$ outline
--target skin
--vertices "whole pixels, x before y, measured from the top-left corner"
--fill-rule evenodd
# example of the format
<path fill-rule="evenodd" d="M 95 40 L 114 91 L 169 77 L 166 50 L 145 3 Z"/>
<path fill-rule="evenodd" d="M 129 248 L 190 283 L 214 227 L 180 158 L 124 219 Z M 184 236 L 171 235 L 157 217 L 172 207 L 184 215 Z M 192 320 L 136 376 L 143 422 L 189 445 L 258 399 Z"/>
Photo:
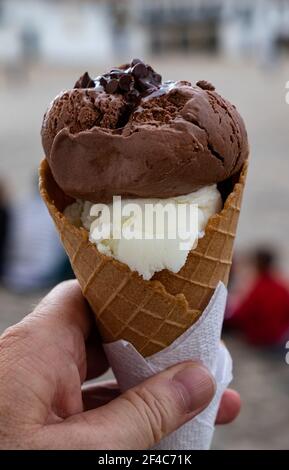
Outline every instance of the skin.
<path fill-rule="evenodd" d="M 97 333 L 94 328 L 92 315 L 76 281 L 68 281 L 54 288 L 40 303 L 33 312 L 16 325 L 7 329 L 0 339 L 0 449 L 146 449 L 153 446 L 162 438 L 176 429 L 205 408 L 213 397 L 215 389 L 214 380 L 202 364 L 190 361 L 171 367 L 123 394 L 119 392 L 116 383 L 111 382 L 92 384 L 84 383 L 89 379 L 98 377 L 109 368 Z M 240 397 L 235 391 L 227 390 L 223 395 L 217 418 L 217 424 L 229 423 L 238 415 L 240 408 Z"/>

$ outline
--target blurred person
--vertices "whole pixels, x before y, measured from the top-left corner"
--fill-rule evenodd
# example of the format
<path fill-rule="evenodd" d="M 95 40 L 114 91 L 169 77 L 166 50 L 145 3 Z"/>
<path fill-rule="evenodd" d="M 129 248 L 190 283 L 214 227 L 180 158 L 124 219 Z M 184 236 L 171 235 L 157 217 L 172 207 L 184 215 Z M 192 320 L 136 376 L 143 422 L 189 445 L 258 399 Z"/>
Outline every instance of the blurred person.
<path fill-rule="evenodd" d="M 128 6 L 124 3 L 115 0 L 111 0 L 108 4 L 109 12 L 111 20 L 112 36 L 112 42 L 116 55 L 121 54 L 127 49 L 129 45 L 128 36 L 128 27 L 129 17 Z"/>
<path fill-rule="evenodd" d="M 235 308 L 236 303 L 239 303 L 241 298 L 244 298 L 251 289 L 256 277 L 256 273 L 255 262 L 254 264 L 252 253 L 250 254 L 246 252 L 240 252 L 234 253 L 228 284 L 228 288 L 229 296 L 226 310 L 230 311 L 225 315 L 230 317 L 230 312 L 231 308 Z"/>
<path fill-rule="evenodd" d="M 33 63 L 38 60 L 40 53 L 40 41 L 39 34 L 37 30 L 33 24 L 28 23 L 23 25 L 20 33 L 21 53 L 22 59 L 25 64 L 29 63 Z"/>
<path fill-rule="evenodd" d="M 38 191 L 38 177 L 32 197 L 17 204 L 11 209 L 11 219 L 9 227 L 7 250 L 3 274 L 3 282 L 6 287 L 18 293 L 23 293 L 52 286 L 60 281 L 74 277 L 68 260 L 47 210 L 42 201 Z"/>
<path fill-rule="evenodd" d="M 0 279 L 2 276 L 3 270 L 4 268 L 7 245 L 8 234 L 10 217 L 10 211 L 5 190 L 4 184 L 0 180 Z"/>
<path fill-rule="evenodd" d="M 41 49 L 40 39 L 40 35 L 36 27 L 33 23 L 27 22 L 22 25 L 19 32 L 19 56 L 18 60 L 11 62 L 8 66 L 6 70 L 8 81 L 8 85 L 10 80 L 12 85 L 20 81 L 22 85 L 30 81 L 30 71 L 32 66 L 36 64 L 40 57 Z"/>
<path fill-rule="evenodd" d="M 275 251 L 269 248 L 261 248 L 256 250 L 251 259 L 255 271 L 255 275 L 241 294 L 238 300 L 228 302 L 229 305 L 225 325 L 240 330 L 248 342 L 257 346 L 281 346 L 289 332 L 289 290 L 278 269 L 277 257 Z"/>

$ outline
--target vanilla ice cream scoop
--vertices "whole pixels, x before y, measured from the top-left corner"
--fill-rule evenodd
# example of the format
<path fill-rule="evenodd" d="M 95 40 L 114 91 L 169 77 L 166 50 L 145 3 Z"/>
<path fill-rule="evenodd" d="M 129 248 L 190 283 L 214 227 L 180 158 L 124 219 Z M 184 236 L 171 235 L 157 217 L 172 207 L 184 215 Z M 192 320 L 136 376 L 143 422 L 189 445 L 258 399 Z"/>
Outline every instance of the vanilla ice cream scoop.
<path fill-rule="evenodd" d="M 131 270 L 137 272 L 146 280 L 151 279 L 156 272 L 166 269 L 177 273 L 185 263 L 190 250 L 196 247 L 198 239 L 204 235 L 205 227 L 210 217 L 221 210 L 222 206 L 221 196 L 216 185 L 211 185 L 187 195 L 164 199 L 127 199 L 115 198 L 113 203 L 106 205 L 78 201 L 67 208 L 65 215 L 75 222 L 81 220 L 82 225 L 89 231 L 89 238 L 91 242 L 96 244 L 97 248 L 101 253 L 114 258 L 128 265 Z"/>

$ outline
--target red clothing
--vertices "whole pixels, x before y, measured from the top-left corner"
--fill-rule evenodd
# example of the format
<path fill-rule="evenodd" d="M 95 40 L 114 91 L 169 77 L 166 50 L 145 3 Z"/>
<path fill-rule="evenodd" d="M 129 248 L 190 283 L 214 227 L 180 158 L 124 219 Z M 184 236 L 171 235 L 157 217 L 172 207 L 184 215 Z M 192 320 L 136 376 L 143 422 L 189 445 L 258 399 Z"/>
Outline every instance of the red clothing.
<path fill-rule="evenodd" d="M 269 274 L 263 274 L 257 279 L 252 288 L 246 297 L 232 313 L 232 315 L 228 320 L 228 324 L 241 330 L 249 342 L 258 345 L 275 345 L 280 343 L 289 330 L 289 292 L 285 283 Z"/>

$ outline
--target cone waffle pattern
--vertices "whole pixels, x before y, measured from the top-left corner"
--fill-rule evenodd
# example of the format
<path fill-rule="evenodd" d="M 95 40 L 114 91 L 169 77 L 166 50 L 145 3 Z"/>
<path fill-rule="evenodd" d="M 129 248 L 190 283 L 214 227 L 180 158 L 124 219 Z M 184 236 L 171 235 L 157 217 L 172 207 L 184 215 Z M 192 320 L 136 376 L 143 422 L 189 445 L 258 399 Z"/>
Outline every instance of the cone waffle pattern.
<path fill-rule="evenodd" d="M 125 265 L 98 252 L 97 247 L 88 241 L 88 232 L 71 224 L 62 213 L 64 209 L 72 200 L 64 194 L 53 179 L 47 162 L 43 159 L 40 169 L 40 192 L 60 235 L 62 241 L 82 290 L 94 313 L 98 327 L 104 342 L 110 342 L 120 339 L 124 339 L 132 343 L 143 356 L 149 356 L 165 348 L 184 332 L 197 320 L 208 303 L 217 285 L 220 280 L 227 284 L 232 258 L 233 247 L 247 170 L 247 162 L 244 166 L 238 182 L 227 199 L 221 213 L 211 217 L 207 225 L 205 236 L 200 240 L 196 249 L 190 252 L 185 266 L 176 274 L 166 270 L 155 275 L 152 281 L 144 281 L 137 273 L 133 272 Z"/>

